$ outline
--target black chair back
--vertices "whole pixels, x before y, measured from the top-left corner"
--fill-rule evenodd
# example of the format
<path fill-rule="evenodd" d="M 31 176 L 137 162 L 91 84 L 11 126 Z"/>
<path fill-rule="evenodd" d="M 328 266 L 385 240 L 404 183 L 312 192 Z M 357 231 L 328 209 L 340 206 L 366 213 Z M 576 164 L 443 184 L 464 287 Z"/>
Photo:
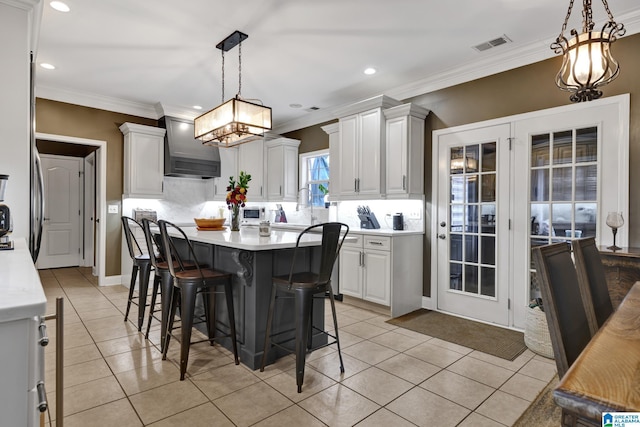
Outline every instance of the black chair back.
<path fill-rule="evenodd" d="M 591 336 L 588 319 L 582 301 L 581 291 L 569 244 L 561 242 L 549 245 L 533 248 L 533 257 L 536 267 L 542 295 L 544 310 L 548 325 L 559 377 L 563 376 L 590 340 Z"/>
<path fill-rule="evenodd" d="M 324 284 L 330 282 L 332 271 L 343 243 L 349 231 L 348 225 L 338 222 L 329 222 L 310 226 L 303 230 L 299 235 L 296 242 L 296 250 L 293 257 L 290 274 L 290 278 L 293 276 L 297 251 L 304 236 L 321 228 L 322 234 L 322 244 L 320 266 L 318 273 L 318 284 Z"/>
<path fill-rule="evenodd" d="M 191 242 L 184 231 L 179 227 L 172 223 L 164 220 L 159 220 L 158 223 L 160 231 L 165 258 L 171 275 L 175 280 L 177 271 L 182 271 L 186 270 L 185 263 L 187 260 L 195 265 L 196 269 L 201 277 L 203 277 L 203 275 Z M 181 256 L 170 233 L 171 232 L 176 232 L 182 236 L 180 240 L 184 241 L 188 249 L 188 257 Z"/>
<path fill-rule="evenodd" d="M 590 324 L 591 332 L 593 336 L 597 331 L 613 312 L 613 308 L 607 284 L 605 271 L 601 259 L 600 254 L 595 243 L 595 237 L 573 240 L 572 245 L 577 273 L 582 290 L 583 297 L 588 299 L 584 304 Z"/>
<path fill-rule="evenodd" d="M 121 219 L 125 233 L 125 237 L 130 257 L 133 261 L 138 257 L 144 254 L 134 234 L 131 229 L 132 225 L 136 225 L 142 229 L 142 225 L 131 217 L 122 216 Z"/>
<path fill-rule="evenodd" d="M 153 267 L 157 269 L 158 268 L 157 264 L 165 259 L 163 248 L 161 241 L 161 237 L 158 238 L 152 233 L 151 228 L 152 225 L 159 229 L 159 225 L 157 221 L 143 217 L 142 222 L 142 227 L 144 231 L 145 240 L 149 251 L 149 254 Z"/>

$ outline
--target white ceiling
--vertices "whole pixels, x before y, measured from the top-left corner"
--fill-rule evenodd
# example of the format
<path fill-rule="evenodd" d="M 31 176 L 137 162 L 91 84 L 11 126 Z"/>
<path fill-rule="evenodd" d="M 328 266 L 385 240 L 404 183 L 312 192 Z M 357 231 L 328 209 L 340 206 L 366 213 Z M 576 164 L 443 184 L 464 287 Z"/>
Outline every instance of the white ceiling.
<path fill-rule="evenodd" d="M 221 51 L 214 46 L 237 29 L 250 36 L 242 45 L 242 97 L 260 100 L 273 109 L 274 131 L 281 133 L 334 118 L 331 112 L 333 108 L 381 94 L 403 99 L 437 89 L 551 57 L 549 45 L 559 33 L 570 0 L 182 0 L 65 0 L 72 10 L 67 13 L 57 12 L 44 0 L 36 63 L 54 63 L 56 70 L 36 69 L 36 96 L 153 118 L 168 115 L 193 118 L 221 103 Z M 610 9 L 618 22 L 624 23 L 629 34 L 640 32 L 640 2 L 636 0 L 609 0 Z M 234 96 L 238 89 L 238 47 L 225 54 L 225 100 Z M 471 47 L 505 35 L 513 42 L 482 52 Z M 593 0 L 594 21 L 599 28 L 606 18 L 602 2 Z M 581 29 L 581 3 L 577 0 L 568 27 Z M 379 72 L 369 77 L 362 72 L 367 67 L 375 67 Z M 192 105 L 202 105 L 203 111 L 193 110 Z M 308 112 L 309 107 L 319 107 L 318 111 Z M 300 104 L 302 108 L 292 108 L 289 104 Z"/>

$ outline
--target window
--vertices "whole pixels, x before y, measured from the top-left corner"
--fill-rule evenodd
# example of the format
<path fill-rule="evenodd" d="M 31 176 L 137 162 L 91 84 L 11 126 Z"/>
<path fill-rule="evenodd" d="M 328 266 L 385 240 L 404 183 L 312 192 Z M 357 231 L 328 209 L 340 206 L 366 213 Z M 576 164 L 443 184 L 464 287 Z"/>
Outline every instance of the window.
<path fill-rule="evenodd" d="M 314 207 L 325 207 L 324 199 L 325 193 L 329 191 L 329 169 L 330 165 L 329 158 L 329 150 L 321 150 L 317 151 L 300 154 L 300 188 L 308 188 L 309 199 Z"/>

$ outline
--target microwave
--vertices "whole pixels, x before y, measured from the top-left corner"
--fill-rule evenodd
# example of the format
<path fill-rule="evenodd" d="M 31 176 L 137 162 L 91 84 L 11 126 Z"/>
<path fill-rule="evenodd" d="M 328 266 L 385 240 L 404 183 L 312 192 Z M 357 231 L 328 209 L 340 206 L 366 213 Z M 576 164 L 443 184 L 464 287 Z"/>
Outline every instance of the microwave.
<path fill-rule="evenodd" d="M 257 224 L 264 219 L 265 207 L 260 207 L 246 206 L 242 211 L 242 223 L 252 223 Z"/>

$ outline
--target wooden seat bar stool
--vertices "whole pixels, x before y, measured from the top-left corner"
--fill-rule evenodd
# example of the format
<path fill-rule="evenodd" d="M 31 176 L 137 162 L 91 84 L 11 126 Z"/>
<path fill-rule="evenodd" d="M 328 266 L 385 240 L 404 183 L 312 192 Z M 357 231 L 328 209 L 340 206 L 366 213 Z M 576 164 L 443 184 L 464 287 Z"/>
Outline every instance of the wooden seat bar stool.
<path fill-rule="evenodd" d="M 153 268 L 155 272 L 148 320 L 145 338 L 148 340 L 152 321 L 156 310 L 157 293 L 160 292 L 161 300 L 160 305 L 161 309 L 160 350 L 163 351 L 165 342 L 170 309 L 170 298 L 172 294 L 173 281 L 161 241 L 160 230 L 158 222 L 147 218 L 142 218 L 142 224 L 145 238 Z M 188 261 L 180 261 L 173 259 L 174 267 L 180 270 L 186 270 L 195 269 L 195 264 Z M 154 234 L 151 228 L 152 225 L 158 232 Z"/>
<path fill-rule="evenodd" d="M 158 222 L 167 264 L 173 281 L 171 292 L 169 317 L 163 351 L 163 360 L 166 357 L 172 335 L 173 324 L 178 304 L 180 304 L 181 327 L 180 372 L 180 379 L 184 380 L 186 372 L 191 341 L 192 328 L 194 324 L 194 312 L 197 294 L 202 294 L 209 342 L 213 345 L 214 340 L 230 337 L 236 366 L 239 364 L 236 335 L 231 274 L 204 267 L 202 263 L 198 262 L 193 246 L 187 236 L 181 228 L 169 222 L 161 220 Z M 215 294 L 225 293 L 229 327 L 229 332 L 222 335 L 216 335 L 217 325 L 215 313 Z M 184 261 L 178 250 L 174 240 L 181 240 L 186 244 L 188 257 L 195 267 L 194 269 L 183 269 Z M 179 237 L 174 239 L 170 234 L 170 230 Z M 224 287 L 223 291 L 218 291 L 217 287 Z"/>
<path fill-rule="evenodd" d="M 290 352 L 293 350 L 283 345 L 290 340 L 278 343 L 272 341 L 272 338 L 292 331 L 283 331 L 272 334 L 272 326 L 276 300 L 282 298 L 294 298 L 295 343 L 297 392 L 301 392 L 304 379 L 305 360 L 307 352 L 333 344 L 337 345 L 340 363 L 340 371 L 344 374 L 344 366 L 340 346 L 334 296 L 331 285 L 331 274 L 342 244 L 348 233 L 349 227 L 345 224 L 337 222 L 329 222 L 308 227 L 300 233 L 297 239 L 289 275 L 272 277 L 272 289 L 265 334 L 265 343 L 260 371 L 264 371 L 268 353 L 273 345 Z M 322 241 L 320 266 L 318 272 L 294 272 L 301 239 L 305 234 L 322 231 Z M 323 299 L 329 297 L 331 306 L 334 328 L 334 335 L 313 325 L 312 320 L 313 300 L 319 296 Z M 334 339 L 315 348 L 311 348 L 313 333 L 315 331 Z M 284 296 L 279 294 L 289 294 Z"/>
<path fill-rule="evenodd" d="M 152 267 L 150 256 L 143 251 L 134 234 L 131 227 L 136 226 L 142 229 L 142 225 L 133 218 L 122 216 L 121 219 L 128 249 L 133 264 L 127 304 L 124 321 L 127 321 L 130 310 L 131 304 L 138 305 L 138 314 L 137 328 L 140 332 L 143 326 L 147 297 L 149 278 Z M 136 280 L 137 276 L 139 279 L 138 299 L 135 301 L 134 293 Z"/>

